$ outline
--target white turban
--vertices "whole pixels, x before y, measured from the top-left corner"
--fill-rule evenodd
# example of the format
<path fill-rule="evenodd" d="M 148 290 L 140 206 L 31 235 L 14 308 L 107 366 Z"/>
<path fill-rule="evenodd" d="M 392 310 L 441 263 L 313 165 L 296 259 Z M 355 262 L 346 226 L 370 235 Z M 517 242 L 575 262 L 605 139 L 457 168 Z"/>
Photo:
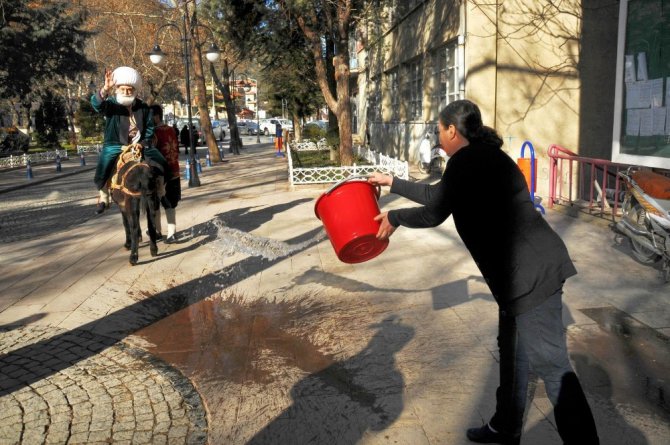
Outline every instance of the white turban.
<path fill-rule="evenodd" d="M 141 90 L 142 86 L 142 78 L 140 74 L 134 69 L 126 66 L 116 68 L 113 72 L 113 79 L 116 86 L 124 85 L 133 86 L 137 90 Z"/>

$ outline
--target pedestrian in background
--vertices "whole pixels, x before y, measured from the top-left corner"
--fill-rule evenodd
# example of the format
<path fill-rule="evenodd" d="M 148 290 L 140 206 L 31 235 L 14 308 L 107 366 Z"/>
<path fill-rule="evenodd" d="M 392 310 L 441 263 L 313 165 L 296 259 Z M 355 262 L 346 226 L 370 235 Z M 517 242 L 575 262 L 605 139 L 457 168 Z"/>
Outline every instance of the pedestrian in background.
<path fill-rule="evenodd" d="M 277 152 L 280 152 L 283 146 L 283 142 L 282 137 L 283 132 L 281 124 L 277 121 L 275 128 L 275 134 L 276 138 L 275 143 L 275 147 Z"/>
<path fill-rule="evenodd" d="M 439 114 L 439 142 L 449 157 L 446 169 L 440 181 L 433 185 L 407 181 L 378 173 L 371 175 L 368 180 L 372 185 L 391 186 L 390 191 L 422 205 L 383 212 L 374 219 L 381 222 L 377 237 L 382 240 L 390 237 L 399 226 L 414 228 L 436 227 L 452 215 L 458 232 L 485 279 L 499 307 L 498 345 L 500 356 L 500 384 L 496 392 L 496 412 L 487 424 L 467 431 L 466 435 L 472 442 L 485 443 L 519 444 L 528 387 L 528 376 L 530 368 L 544 380 L 547 396 L 554 406 L 556 425 L 564 444 L 575 445 L 598 445 L 599 440 L 591 410 L 568 356 L 562 316 L 562 292 L 564 281 L 577 273 L 562 240 L 534 208 L 524 177 L 512 159 L 501 150 L 502 140 L 494 130 L 483 125 L 479 108 L 470 101 L 460 100 L 448 104 Z M 493 193 L 496 197 L 482 206 L 481 197 Z"/>
<path fill-rule="evenodd" d="M 100 214 L 109 208 L 110 203 L 109 182 L 116 167 L 117 160 L 122 151 L 122 147 L 134 144 L 138 144 L 142 146 L 146 156 L 162 167 L 166 180 L 169 176 L 166 159 L 156 150 L 151 150 L 150 144 L 154 134 L 154 124 L 149 106 L 137 97 L 142 87 L 142 79 L 139 73 L 132 67 L 117 67 L 113 72 L 107 68 L 105 72 L 105 80 L 103 88 L 91 96 L 91 105 L 95 111 L 105 116 L 105 124 L 103 146 L 96 169 L 94 181 L 99 191 L 99 196 L 95 214 Z M 159 196 L 164 196 L 163 175 L 158 180 Z"/>
<path fill-rule="evenodd" d="M 167 125 L 162 121 L 163 117 L 163 110 L 161 106 L 156 104 L 151 106 L 155 126 L 154 145 L 162 154 L 165 158 L 171 171 L 171 179 L 165 183 L 165 200 L 168 202 L 162 202 L 165 209 L 167 224 L 167 236 L 164 241 L 167 243 L 172 243 L 176 242 L 176 208 L 181 198 L 180 167 L 179 164 L 179 144 L 173 128 Z M 162 223 L 159 209 L 156 213 L 156 229 L 159 233 L 159 237 L 162 237 Z"/>
<path fill-rule="evenodd" d="M 198 133 L 194 125 L 190 123 L 190 130 L 189 134 L 194 148 L 197 148 L 198 142 L 199 142 Z M 197 149 L 196 152 L 197 154 Z"/>
<path fill-rule="evenodd" d="M 185 150 L 184 154 L 188 155 L 188 151 L 190 146 L 189 132 L 188 127 L 187 125 L 184 125 L 180 133 L 180 141 L 182 145 L 183 145 Z"/>

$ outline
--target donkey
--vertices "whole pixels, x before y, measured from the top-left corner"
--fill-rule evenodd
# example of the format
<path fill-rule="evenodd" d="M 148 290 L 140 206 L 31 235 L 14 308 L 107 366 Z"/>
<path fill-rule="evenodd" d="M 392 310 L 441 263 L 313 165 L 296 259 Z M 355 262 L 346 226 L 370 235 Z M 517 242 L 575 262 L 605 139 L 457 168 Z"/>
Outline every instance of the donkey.
<path fill-rule="evenodd" d="M 145 210 L 147 217 L 148 232 L 150 239 L 150 253 L 153 258 L 159 253 L 156 245 L 157 237 L 155 219 L 159 204 L 157 184 L 158 176 L 162 174 L 160 167 L 145 160 L 141 145 L 133 144 L 124 147 L 117 163 L 117 171 L 111 181 L 111 196 L 121 210 L 126 238 L 124 247 L 130 250 L 129 261 L 131 265 L 136 265 L 138 261 L 138 246 L 141 238 L 140 217 L 140 211 Z"/>

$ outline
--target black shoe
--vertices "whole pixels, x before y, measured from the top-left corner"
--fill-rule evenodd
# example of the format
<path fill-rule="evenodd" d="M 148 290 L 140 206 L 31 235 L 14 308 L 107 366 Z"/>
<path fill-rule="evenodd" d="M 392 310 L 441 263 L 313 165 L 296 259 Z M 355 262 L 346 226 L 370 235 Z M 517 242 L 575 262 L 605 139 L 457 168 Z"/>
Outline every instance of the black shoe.
<path fill-rule="evenodd" d="M 177 242 L 177 238 L 176 235 L 171 235 L 173 236 L 170 236 L 165 239 L 165 243 L 168 244 L 172 244 Z"/>
<path fill-rule="evenodd" d="M 98 215 L 103 213 L 105 210 L 109 208 L 109 205 L 103 202 L 99 202 L 96 207 L 95 213 Z"/>
<path fill-rule="evenodd" d="M 494 443 L 506 445 L 518 445 L 520 442 L 520 437 L 514 437 L 507 434 L 492 431 L 489 426 L 486 424 L 478 428 L 471 428 L 467 430 L 466 435 L 470 441 L 478 443 Z"/>

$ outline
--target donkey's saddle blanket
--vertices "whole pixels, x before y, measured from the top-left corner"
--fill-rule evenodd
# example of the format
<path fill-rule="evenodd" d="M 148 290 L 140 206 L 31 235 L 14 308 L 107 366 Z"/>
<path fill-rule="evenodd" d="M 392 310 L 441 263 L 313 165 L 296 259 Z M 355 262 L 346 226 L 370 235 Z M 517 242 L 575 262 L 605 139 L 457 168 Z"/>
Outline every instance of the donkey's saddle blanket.
<path fill-rule="evenodd" d="M 147 164 L 152 168 L 155 168 L 162 172 L 162 166 L 149 158 L 144 158 L 143 147 L 139 144 L 132 144 L 127 146 L 122 146 L 122 151 L 118 158 L 115 171 L 111 180 L 111 187 L 113 188 L 120 189 L 126 192 L 124 183 L 126 175 L 136 166 L 139 166 L 141 161 Z"/>

